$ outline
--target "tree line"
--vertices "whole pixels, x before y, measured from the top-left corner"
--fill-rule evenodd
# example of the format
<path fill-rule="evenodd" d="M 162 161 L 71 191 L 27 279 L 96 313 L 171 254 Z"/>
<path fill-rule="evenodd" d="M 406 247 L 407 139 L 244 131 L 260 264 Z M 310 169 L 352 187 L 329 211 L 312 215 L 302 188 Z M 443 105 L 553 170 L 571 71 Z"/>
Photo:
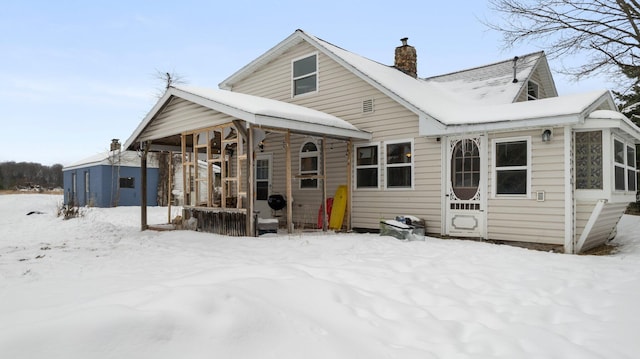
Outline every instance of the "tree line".
<path fill-rule="evenodd" d="M 59 164 L 48 166 L 37 163 L 27 162 L 10 162 L 0 162 L 0 190 L 11 190 L 19 188 L 40 188 L 49 189 L 63 186 L 63 177 L 62 170 L 63 166 Z"/>

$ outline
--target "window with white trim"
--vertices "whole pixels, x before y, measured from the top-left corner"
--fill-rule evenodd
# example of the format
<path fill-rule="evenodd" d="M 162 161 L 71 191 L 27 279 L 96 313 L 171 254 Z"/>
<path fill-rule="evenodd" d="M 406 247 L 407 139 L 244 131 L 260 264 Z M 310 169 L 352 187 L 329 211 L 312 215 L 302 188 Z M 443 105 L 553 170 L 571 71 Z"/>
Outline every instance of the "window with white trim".
<path fill-rule="evenodd" d="M 378 148 L 378 144 L 369 144 L 365 145 L 355 145 L 356 181 L 356 188 L 360 189 L 367 188 L 379 188 L 379 171 Z"/>
<path fill-rule="evenodd" d="M 516 139 L 498 139 L 494 140 L 494 154 L 493 158 L 494 166 L 494 173 L 493 180 L 494 194 L 500 196 L 529 196 L 530 192 L 530 168 L 531 164 L 530 145 L 530 138 L 520 138 Z"/>
<path fill-rule="evenodd" d="M 536 100 L 540 98 L 539 95 L 539 86 L 536 82 L 529 80 L 527 84 L 527 100 Z"/>
<path fill-rule="evenodd" d="M 636 171 L 635 146 L 626 144 L 620 140 L 614 138 L 614 189 L 617 191 L 636 191 Z"/>
<path fill-rule="evenodd" d="M 296 60 L 292 61 L 292 76 L 293 96 L 294 96 L 317 91 L 317 55 L 315 54 Z"/>
<path fill-rule="evenodd" d="M 319 163 L 319 153 L 318 148 L 314 142 L 306 142 L 302 147 L 299 156 L 300 160 L 299 167 L 299 173 L 301 176 L 310 175 L 318 175 L 319 173 L 318 169 Z M 302 178 L 300 181 L 300 189 L 318 189 L 318 178 Z"/>
<path fill-rule="evenodd" d="M 386 152 L 386 162 L 386 188 L 412 188 L 413 168 L 413 141 L 407 141 L 405 142 L 388 142 L 385 144 Z"/>

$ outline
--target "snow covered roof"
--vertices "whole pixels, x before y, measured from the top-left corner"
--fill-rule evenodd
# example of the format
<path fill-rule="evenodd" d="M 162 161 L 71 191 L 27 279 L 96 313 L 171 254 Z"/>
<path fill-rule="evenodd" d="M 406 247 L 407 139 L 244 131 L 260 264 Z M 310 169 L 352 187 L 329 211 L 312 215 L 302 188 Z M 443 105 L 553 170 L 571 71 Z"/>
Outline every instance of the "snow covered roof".
<path fill-rule="evenodd" d="M 219 84 L 221 88 L 232 89 L 233 84 L 249 76 L 260 67 L 302 41 L 306 41 L 381 91 L 404 105 L 416 113 L 429 116 L 444 124 L 449 122 L 449 109 L 458 107 L 481 106 L 510 103 L 514 101 L 539 61 L 544 58 L 544 52 L 539 52 L 523 56 L 517 62 L 517 76 L 521 81 L 513 84 L 513 60 L 506 61 L 427 79 L 414 78 L 405 74 L 392 66 L 385 65 L 348 51 L 301 30 L 297 31 L 279 44 Z"/>
<path fill-rule="evenodd" d="M 173 97 L 178 97 L 258 126 L 290 129 L 296 132 L 322 134 L 345 138 L 370 139 L 372 134 L 360 130 L 348 122 L 329 114 L 305 107 L 280 101 L 224 90 L 187 86 L 177 86 L 168 88 L 164 95 L 143 120 L 125 144 L 125 148 L 129 148 L 139 137 L 154 118 Z M 181 128 L 180 132 L 187 130 L 194 130 L 198 128 Z"/>
<path fill-rule="evenodd" d="M 131 167 L 140 167 L 140 158 L 136 151 L 106 151 L 83 159 L 64 167 L 63 170 L 70 170 L 80 168 L 84 168 L 92 166 L 107 165 L 107 166 L 116 165 Z M 150 158 L 147 163 L 148 168 L 156 168 L 159 166 L 156 160 Z"/>
<path fill-rule="evenodd" d="M 420 136 L 431 136 L 456 133 L 460 131 L 503 129 L 545 125 L 577 123 L 586 119 L 590 111 L 601 109 L 616 109 L 613 100 L 607 90 L 571 96 L 558 97 L 543 51 L 521 56 L 516 63 L 516 77 L 520 81 L 513 83 L 513 59 L 450 74 L 423 79 L 411 77 L 392 66 L 385 65 L 350 52 L 301 30 L 296 30 L 293 34 L 219 84 L 220 88 L 232 90 L 235 84 L 250 76 L 256 71 L 291 48 L 304 41 L 310 44 L 360 78 L 418 115 L 420 123 Z M 550 97 L 541 100 L 521 102 L 514 102 L 521 91 L 526 91 L 527 82 L 538 66 L 543 68 L 541 81 L 546 82 Z"/>
<path fill-rule="evenodd" d="M 480 101 L 484 104 L 490 105 L 512 103 L 517 99 L 524 86 L 531 77 L 537 66 L 546 66 L 546 62 L 544 52 L 536 52 L 504 61 L 442 75 L 425 78 L 425 81 L 439 84 L 444 91 L 451 92 L 474 101 Z M 552 93 L 548 97 L 558 96 L 552 79 L 545 79 L 553 85 L 548 87 Z M 515 77 L 514 74 L 514 61 L 515 63 Z"/>

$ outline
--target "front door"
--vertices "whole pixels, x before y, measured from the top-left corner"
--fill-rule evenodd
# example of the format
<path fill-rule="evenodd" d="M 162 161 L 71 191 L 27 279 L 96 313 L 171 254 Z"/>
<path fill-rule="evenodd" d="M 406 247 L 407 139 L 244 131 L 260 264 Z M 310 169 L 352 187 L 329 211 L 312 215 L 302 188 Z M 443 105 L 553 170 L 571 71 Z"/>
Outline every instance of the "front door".
<path fill-rule="evenodd" d="M 451 236 L 472 237 L 485 237 L 484 231 L 485 215 L 484 207 L 486 193 L 485 186 L 486 181 L 485 177 L 486 156 L 484 152 L 484 136 L 469 136 L 469 137 L 448 138 L 448 149 L 446 178 L 445 207 L 446 234 Z"/>
<path fill-rule="evenodd" d="M 258 216 L 261 218 L 272 218 L 272 212 L 267 201 L 272 189 L 272 154 L 265 154 L 261 153 L 256 156 L 255 167 L 255 193 L 256 197 L 255 206 L 255 210 L 258 211 Z"/>

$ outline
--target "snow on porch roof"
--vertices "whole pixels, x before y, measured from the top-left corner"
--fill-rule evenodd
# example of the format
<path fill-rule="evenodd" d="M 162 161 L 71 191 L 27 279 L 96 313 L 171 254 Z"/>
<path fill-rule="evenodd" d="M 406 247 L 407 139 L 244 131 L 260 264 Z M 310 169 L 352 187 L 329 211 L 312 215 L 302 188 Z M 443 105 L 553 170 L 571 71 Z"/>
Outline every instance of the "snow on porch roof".
<path fill-rule="evenodd" d="M 327 113 L 289 103 L 230 91 L 207 88 L 184 86 L 175 86 L 168 89 L 163 96 L 143 120 L 125 144 L 125 148 L 129 148 L 141 135 L 150 123 L 172 96 L 178 97 L 258 126 L 287 129 L 297 132 L 305 133 L 324 134 L 335 137 L 344 138 L 371 139 L 371 134 L 360 130 L 348 122 Z M 196 130 L 195 128 L 180 130 Z"/>

